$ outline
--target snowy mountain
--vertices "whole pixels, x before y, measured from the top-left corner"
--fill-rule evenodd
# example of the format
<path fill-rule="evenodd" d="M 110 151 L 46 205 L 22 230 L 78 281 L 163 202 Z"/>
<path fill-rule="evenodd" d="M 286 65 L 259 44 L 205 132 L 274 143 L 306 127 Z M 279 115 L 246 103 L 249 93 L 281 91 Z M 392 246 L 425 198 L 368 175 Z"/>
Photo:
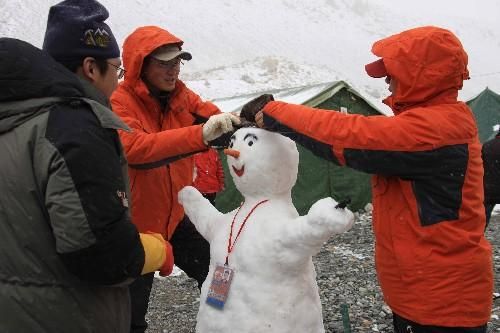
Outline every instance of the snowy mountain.
<path fill-rule="evenodd" d="M 283 57 L 261 57 L 230 66 L 230 67 L 225 66 L 198 72 L 183 74 L 183 79 L 190 84 L 194 90 L 208 96 L 227 97 L 246 94 L 257 91 L 280 88 L 301 86 L 305 84 L 304 79 L 307 78 L 307 84 L 311 84 L 318 83 L 341 80 L 342 76 L 334 70 L 304 63 L 300 64 L 289 60 Z"/>
<path fill-rule="evenodd" d="M 473 2 L 466 0 L 414 1 L 380 0 L 267 0 L 220 0 L 206 1 L 186 0 L 182 1 L 138 0 L 101 0 L 111 13 L 109 23 L 120 43 L 137 27 L 143 25 L 160 25 L 185 40 L 184 48 L 193 53 L 194 59 L 184 66 L 182 78 L 205 98 L 223 97 L 274 88 L 297 86 L 343 79 L 381 108 L 380 98 L 386 95 L 386 86 L 382 81 L 369 78 L 364 72 L 364 64 L 375 59 L 370 50 L 372 43 L 385 36 L 420 25 L 438 25 L 454 31 L 462 41 L 469 55 L 471 80 L 466 82 L 460 98 L 469 99 L 487 87 L 500 92 L 500 18 L 500 2 L 495 0 Z M 41 47 L 49 7 L 59 1 L 0 0 L 0 35 L 21 38 Z"/>

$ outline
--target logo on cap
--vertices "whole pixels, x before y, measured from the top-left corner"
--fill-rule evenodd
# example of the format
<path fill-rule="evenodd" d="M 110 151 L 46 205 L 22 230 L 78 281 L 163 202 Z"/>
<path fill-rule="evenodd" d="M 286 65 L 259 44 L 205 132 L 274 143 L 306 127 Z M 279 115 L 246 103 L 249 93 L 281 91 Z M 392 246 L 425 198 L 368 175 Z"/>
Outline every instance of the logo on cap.
<path fill-rule="evenodd" d="M 110 34 L 104 29 L 97 28 L 96 30 L 93 29 L 89 29 L 84 32 L 84 42 L 86 45 L 102 47 L 102 48 L 106 48 L 110 44 L 111 40 Z"/>

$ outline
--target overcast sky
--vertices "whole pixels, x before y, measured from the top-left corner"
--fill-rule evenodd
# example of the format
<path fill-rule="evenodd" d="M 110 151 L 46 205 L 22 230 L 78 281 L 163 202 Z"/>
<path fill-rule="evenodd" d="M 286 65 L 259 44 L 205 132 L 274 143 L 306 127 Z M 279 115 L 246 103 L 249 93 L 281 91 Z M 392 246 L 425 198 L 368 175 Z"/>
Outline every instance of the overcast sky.
<path fill-rule="evenodd" d="M 408 0 L 371 0 L 370 2 L 387 4 L 388 3 L 392 4 L 396 11 L 399 11 L 403 13 L 412 12 L 417 12 L 422 14 L 422 20 L 427 16 L 431 18 L 435 18 L 444 20 L 448 19 L 442 15 L 449 16 L 475 18 L 479 18 L 490 21 L 500 29 L 500 1 L 496 0 L 420 0 L 416 1 Z"/>
<path fill-rule="evenodd" d="M 405 15 L 409 13 L 419 13 L 423 22 L 446 25 L 450 17 L 478 18 L 482 21 L 487 21 L 500 32 L 500 0 L 383 0 L 345 0 L 351 3 L 362 5 L 370 4 L 391 5 L 394 11 Z M 41 33 L 32 29 L 40 26 L 41 21 L 43 26 L 50 6 L 60 1 L 54 0 L 40 0 L 35 2 L 30 0 L 0 0 L 0 35 L 11 35 L 12 27 L 4 27 L 5 23 L 17 23 L 20 36 L 26 36 L 26 32 L 20 32 L 24 30 L 30 31 L 37 36 Z M 147 12 L 159 6 L 167 8 L 174 6 L 173 0 L 147 0 L 148 6 L 140 5 L 146 1 L 138 0 L 101 0 L 102 3 L 110 9 L 112 20 L 126 20 L 127 17 L 118 18 L 112 14 L 117 6 L 131 8 L 130 12 L 140 16 Z M 199 2 L 200 7 L 207 7 L 228 6 L 230 0 L 214 0 L 207 2 Z M 262 3 L 265 9 L 266 2 L 275 0 L 260 0 L 255 3 Z M 292 4 L 299 0 L 282 0 Z M 327 2 L 335 0 L 324 0 Z"/>

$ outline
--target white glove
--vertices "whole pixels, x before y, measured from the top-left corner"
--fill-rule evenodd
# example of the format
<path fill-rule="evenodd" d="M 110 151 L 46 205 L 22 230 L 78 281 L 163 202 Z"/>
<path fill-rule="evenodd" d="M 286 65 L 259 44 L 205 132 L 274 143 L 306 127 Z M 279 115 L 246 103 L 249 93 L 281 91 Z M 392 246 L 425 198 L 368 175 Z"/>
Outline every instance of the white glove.
<path fill-rule="evenodd" d="M 229 132 L 233 130 L 233 124 L 240 124 L 240 119 L 236 116 L 230 113 L 222 113 L 215 115 L 211 116 L 208 120 L 203 126 L 202 133 L 205 144 L 219 137 L 225 133 Z"/>

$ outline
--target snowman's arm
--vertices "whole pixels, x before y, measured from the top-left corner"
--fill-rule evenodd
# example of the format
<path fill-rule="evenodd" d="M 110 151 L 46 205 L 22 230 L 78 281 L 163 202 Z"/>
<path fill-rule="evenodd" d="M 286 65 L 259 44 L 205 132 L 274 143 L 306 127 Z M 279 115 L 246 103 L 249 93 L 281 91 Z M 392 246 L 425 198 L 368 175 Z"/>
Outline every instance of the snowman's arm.
<path fill-rule="evenodd" d="M 287 229 L 283 238 L 283 242 L 300 251 L 307 251 L 312 254 L 317 253 L 324 242 L 328 240 L 332 235 L 341 233 L 350 229 L 354 222 L 354 216 L 352 212 L 345 208 L 336 208 L 337 202 L 331 198 L 324 198 L 313 204 L 307 215 L 299 217 L 287 225 Z"/>
<path fill-rule="evenodd" d="M 213 236 L 213 232 L 216 224 L 225 215 L 220 212 L 205 198 L 202 195 L 197 189 L 191 186 L 186 186 L 179 192 L 178 197 L 179 202 L 184 208 L 186 214 L 199 232 L 206 240 L 210 242 Z"/>

